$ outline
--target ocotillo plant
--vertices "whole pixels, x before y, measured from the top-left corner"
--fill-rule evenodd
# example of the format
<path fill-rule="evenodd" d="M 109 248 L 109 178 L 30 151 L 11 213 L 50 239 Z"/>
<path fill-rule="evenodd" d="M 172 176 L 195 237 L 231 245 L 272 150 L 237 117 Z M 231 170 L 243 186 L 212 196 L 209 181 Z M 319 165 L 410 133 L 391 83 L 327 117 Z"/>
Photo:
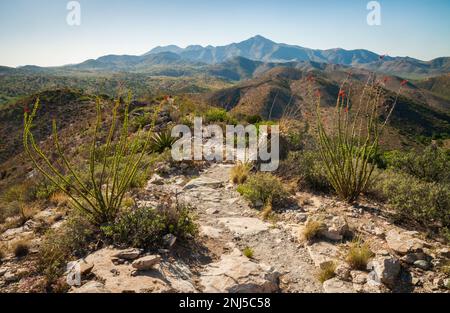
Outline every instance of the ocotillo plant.
<path fill-rule="evenodd" d="M 38 171 L 71 199 L 74 207 L 84 212 L 93 223 L 100 225 L 112 221 L 116 216 L 121 206 L 122 201 L 136 173 L 150 140 L 153 127 L 158 113 L 155 108 L 152 126 L 146 135 L 144 147 L 139 144 L 139 135 L 131 140 L 128 132 L 129 118 L 128 114 L 131 94 L 124 105 L 123 121 L 119 130 L 120 123 L 118 115 L 119 108 L 122 106 L 121 101 L 116 101 L 112 111 L 112 120 L 107 133 L 106 142 L 102 147 L 98 144 L 101 128 L 103 123 L 100 100 L 97 98 L 96 105 L 97 116 L 90 147 L 88 170 L 89 178 L 85 182 L 65 155 L 59 140 L 56 122 L 53 119 L 53 140 L 56 152 L 66 172 L 61 171 L 54 165 L 37 144 L 31 131 L 36 114 L 39 107 L 39 98 L 36 102 L 31 112 L 25 111 L 24 120 L 23 144 L 27 154 Z M 68 179 L 65 173 L 69 174 L 74 179 Z"/>
<path fill-rule="evenodd" d="M 357 108 L 354 108 L 351 98 L 352 83 L 349 75 L 340 88 L 331 122 L 331 130 L 327 130 L 321 115 L 321 96 L 318 90 L 314 96 L 318 127 L 318 143 L 320 156 L 325 168 L 328 179 L 340 198 L 351 203 L 358 199 L 361 193 L 367 190 L 375 167 L 370 162 L 371 157 L 377 153 L 379 146 L 379 141 L 381 132 L 391 115 L 395 107 L 401 87 L 406 83 L 402 82 L 395 98 L 389 105 L 385 102 L 385 87 L 386 79 L 381 82 L 376 81 L 375 76 L 371 75 L 356 100 Z M 384 105 L 388 105 L 387 114 L 384 120 L 380 120 L 380 110 Z"/>

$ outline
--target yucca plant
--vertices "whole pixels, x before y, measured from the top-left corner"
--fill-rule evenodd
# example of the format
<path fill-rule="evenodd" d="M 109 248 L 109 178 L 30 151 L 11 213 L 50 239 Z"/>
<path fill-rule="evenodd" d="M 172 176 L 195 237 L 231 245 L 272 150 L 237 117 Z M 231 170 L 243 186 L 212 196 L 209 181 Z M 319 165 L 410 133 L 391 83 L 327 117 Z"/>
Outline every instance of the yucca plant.
<path fill-rule="evenodd" d="M 130 94 L 124 105 L 123 121 L 119 130 L 120 121 L 117 113 L 122 106 L 121 101 L 116 101 L 113 107 L 111 124 L 107 133 L 106 142 L 102 147 L 98 143 L 100 139 L 100 130 L 103 124 L 100 100 L 97 98 L 96 105 L 97 116 L 90 147 L 87 181 L 82 179 L 80 175 L 65 155 L 59 141 L 56 120 L 52 121 L 53 131 L 53 139 L 55 150 L 62 166 L 56 167 L 37 144 L 32 133 L 33 123 L 40 104 L 38 98 L 31 112 L 26 111 L 24 115 L 24 121 L 23 144 L 26 152 L 36 169 L 44 175 L 48 180 L 69 197 L 73 206 L 85 213 L 94 224 L 99 225 L 112 221 L 116 216 L 126 193 L 130 189 L 130 184 L 135 176 L 139 165 L 144 155 L 151 138 L 151 130 L 154 124 L 159 110 L 155 110 L 151 129 L 145 135 L 144 147 L 140 144 L 141 140 L 137 135 L 134 139 L 130 139 L 128 130 L 129 120 L 128 111 L 131 100 Z M 73 178 L 69 179 L 66 173 Z"/>
<path fill-rule="evenodd" d="M 350 203 L 356 201 L 361 194 L 367 190 L 375 167 L 370 162 L 371 158 L 378 152 L 380 135 L 382 130 L 388 121 L 395 107 L 401 87 L 390 105 L 386 102 L 383 82 L 377 82 L 375 76 L 371 75 L 362 89 L 361 93 L 357 98 L 357 107 L 354 111 L 351 99 L 351 87 L 350 76 L 345 80 L 340 89 L 329 130 L 327 130 L 321 115 L 321 96 L 318 90 L 314 96 L 318 127 L 318 142 L 320 157 L 324 165 L 328 179 L 340 198 Z M 379 109 L 387 105 L 387 114 L 383 120 L 379 120 L 381 115 Z M 402 87 L 406 83 L 402 82 Z"/>
<path fill-rule="evenodd" d="M 162 153 L 163 152 L 167 149 L 171 149 L 172 145 L 177 141 L 177 138 L 172 137 L 170 131 L 164 131 L 166 132 L 162 132 L 154 134 L 151 139 L 150 149 L 154 152 Z"/>

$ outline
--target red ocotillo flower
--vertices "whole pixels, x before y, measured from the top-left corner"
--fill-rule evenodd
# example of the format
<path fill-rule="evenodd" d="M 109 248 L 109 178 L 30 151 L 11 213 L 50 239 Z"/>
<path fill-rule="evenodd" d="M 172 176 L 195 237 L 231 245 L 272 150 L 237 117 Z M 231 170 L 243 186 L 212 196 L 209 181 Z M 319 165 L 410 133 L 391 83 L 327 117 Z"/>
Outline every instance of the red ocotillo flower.
<path fill-rule="evenodd" d="M 383 83 L 387 83 L 389 81 L 389 77 L 384 77 L 383 79 Z"/>
<path fill-rule="evenodd" d="M 349 112 L 349 108 L 347 107 L 344 108 L 345 113 L 348 113 Z"/>
<path fill-rule="evenodd" d="M 403 80 L 400 84 L 401 86 L 405 86 L 409 81 L 407 80 Z"/>
<path fill-rule="evenodd" d="M 341 97 L 344 98 L 345 96 L 345 91 L 341 89 L 339 92 L 338 97 L 341 98 Z"/>
<path fill-rule="evenodd" d="M 25 107 L 24 108 L 24 112 L 26 113 L 30 113 L 30 110 L 28 106 L 27 106 Z"/>

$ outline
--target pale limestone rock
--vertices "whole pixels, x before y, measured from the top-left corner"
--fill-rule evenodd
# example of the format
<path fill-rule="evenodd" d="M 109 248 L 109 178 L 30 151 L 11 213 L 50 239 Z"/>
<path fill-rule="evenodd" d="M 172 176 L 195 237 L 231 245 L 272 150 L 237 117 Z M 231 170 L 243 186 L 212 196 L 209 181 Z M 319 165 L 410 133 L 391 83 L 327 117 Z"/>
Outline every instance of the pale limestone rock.
<path fill-rule="evenodd" d="M 203 273 L 201 273 L 201 283 L 204 287 L 204 292 L 209 293 L 266 293 L 275 292 L 279 289 L 278 284 L 279 273 L 270 267 L 265 265 L 256 263 L 241 255 L 240 251 L 236 250 L 231 254 L 227 255 L 223 255 L 219 261 L 208 265 Z"/>
<path fill-rule="evenodd" d="M 333 278 L 328 280 L 323 283 L 323 288 L 325 293 L 355 293 L 352 283 L 341 280 L 337 278 Z"/>

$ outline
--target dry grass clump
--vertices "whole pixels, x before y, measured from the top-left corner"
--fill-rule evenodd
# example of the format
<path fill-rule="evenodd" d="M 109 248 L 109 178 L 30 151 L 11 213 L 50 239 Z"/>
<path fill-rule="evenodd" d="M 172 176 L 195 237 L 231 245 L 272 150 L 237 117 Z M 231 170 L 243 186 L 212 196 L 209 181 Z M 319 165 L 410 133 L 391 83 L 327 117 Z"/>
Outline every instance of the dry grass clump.
<path fill-rule="evenodd" d="M 50 197 L 49 201 L 53 204 L 57 206 L 66 206 L 69 204 L 70 200 L 70 199 L 65 193 L 61 192 L 54 192 Z"/>
<path fill-rule="evenodd" d="M 251 168 L 251 163 L 246 163 L 240 162 L 234 166 L 231 170 L 230 178 L 233 183 L 236 184 L 244 184 L 247 179 L 249 175 Z"/>
<path fill-rule="evenodd" d="M 356 270 L 365 270 L 369 261 L 374 255 L 367 244 L 358 239 L 354 241 L 351 245 L 347 255 L 346 260 L 350 267 Z"/>
<path fill-rule="evenodd" d="M 301 228 L 300 237 L 300 239 L 307 240 L 305 241 L 310 241 L 318 237 L 319 234 L 321 230 L 323 230 L 325 226 L 323 222 L 319 220 L 308 220 L 303 228 Z"/>
<path fill-rule="evenodd" d="M 317 274 L 317 279 L 322 283 L 336 276 L 335 272 L 336 268 L 336 263 L 334 262 L 327 262 L 320 268 Z"/>

